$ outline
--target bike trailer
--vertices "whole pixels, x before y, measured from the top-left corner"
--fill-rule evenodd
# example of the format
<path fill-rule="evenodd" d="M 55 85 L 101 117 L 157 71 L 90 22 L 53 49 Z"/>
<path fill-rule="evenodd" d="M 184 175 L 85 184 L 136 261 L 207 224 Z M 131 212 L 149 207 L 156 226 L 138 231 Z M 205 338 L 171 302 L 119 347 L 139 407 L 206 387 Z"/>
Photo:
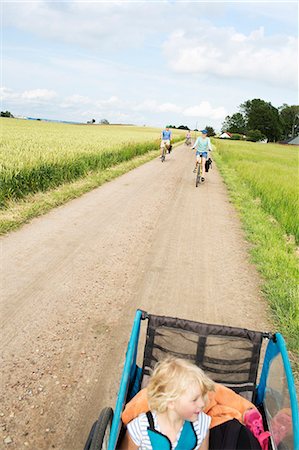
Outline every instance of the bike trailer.
<path fill-rule="evenodd" d="M 126 403 L 143 387 L 145 387 L 151 372 L 157 362 L 170 355 L 190 360 L 203 369 L 208 376 L 218 383 L 225 385 L 255 404 L 263 415 L 265 430 L 269 430 L 271 434 L 268 450 L 299 450 L 299 429 L 298 406 L 294 380 L 284 340 L 280 333 L 263 332 L 233 327 L 203 323 L 177 318 L 153 315 L 137 309 L 127 350 L 118 394 L 114 411 L 109 407 L 104 408 L 93 425 L 88 437 L 84 450 L 117 449 L 124 430 L 121 419 L 121 415 Z M 142 322 L 147 324 L 145 344 L 139 349 L 139 339 Z M 137 353 L 143 355 L 143 363 L 137 366 Z"/>

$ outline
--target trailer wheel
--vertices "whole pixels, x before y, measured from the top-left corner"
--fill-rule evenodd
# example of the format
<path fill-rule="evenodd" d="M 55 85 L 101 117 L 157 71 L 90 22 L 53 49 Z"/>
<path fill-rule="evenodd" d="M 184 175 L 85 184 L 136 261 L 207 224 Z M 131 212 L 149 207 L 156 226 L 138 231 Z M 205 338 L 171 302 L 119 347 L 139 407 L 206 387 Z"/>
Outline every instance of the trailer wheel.
<path fill-rule="evenodd" d="M 93 427 L 93 431 L 90 442 L 89 450 L 108 450 L 108 444 L 113 416 L 113 410 L 109 407 L 105 407 L 101 412 L 98 419 L 95 423 Z"/>

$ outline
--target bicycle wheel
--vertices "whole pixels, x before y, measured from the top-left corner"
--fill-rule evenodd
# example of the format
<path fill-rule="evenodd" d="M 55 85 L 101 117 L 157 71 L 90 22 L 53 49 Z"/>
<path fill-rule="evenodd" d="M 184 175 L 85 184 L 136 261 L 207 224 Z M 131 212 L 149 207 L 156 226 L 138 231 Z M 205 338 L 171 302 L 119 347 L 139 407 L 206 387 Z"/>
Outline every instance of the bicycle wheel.
<path fill-rule="evenodd" d="M 113 416 L 113 410 L 109 407 L 105 407 L 101 412 L 98 419 L 95 423 L 93 427 L 93 433 L 91 437 L 90 444 L 88 450 L 104 450 L 108 449 L 108 444 Z"/>
<path fill-rule="evenodd" d="M 161 161 L 164 162 L 165 160 L 165 154 L 166 150 L 164 145 L 162 152 L 162 156 Z"/>
<path fill-rule="evenodd" d="M 201 182 L 201 174 L 202 172 L 201 167 L 201 163 L 199 163 L 198 166 L 196 177 L 196 187 L 198 187 Z"/>

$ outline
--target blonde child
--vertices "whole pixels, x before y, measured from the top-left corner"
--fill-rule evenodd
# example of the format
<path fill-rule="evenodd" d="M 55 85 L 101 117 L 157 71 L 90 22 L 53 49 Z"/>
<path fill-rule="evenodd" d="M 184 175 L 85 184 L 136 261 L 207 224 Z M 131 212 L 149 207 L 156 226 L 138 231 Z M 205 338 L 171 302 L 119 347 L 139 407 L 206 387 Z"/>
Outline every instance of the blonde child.
<path fill-rule="evenodd" d="M 157 364 L 147 387 L 147 394 L 150 411 L 141 414 L 127 425 L 127 431 L 122 444 L 122 450 L 134 450 L 138 449 L 147 450 L 168 450 L 172 449 L 189 450 L 194 449 L 208 450 L 209 440 L 209 429 L 211 418 L 203 412 L 206 403 L 208 391 L 214 391 L 214 383 L 206 376 L 202 370 L 187 360 L 170 357 Z"/>

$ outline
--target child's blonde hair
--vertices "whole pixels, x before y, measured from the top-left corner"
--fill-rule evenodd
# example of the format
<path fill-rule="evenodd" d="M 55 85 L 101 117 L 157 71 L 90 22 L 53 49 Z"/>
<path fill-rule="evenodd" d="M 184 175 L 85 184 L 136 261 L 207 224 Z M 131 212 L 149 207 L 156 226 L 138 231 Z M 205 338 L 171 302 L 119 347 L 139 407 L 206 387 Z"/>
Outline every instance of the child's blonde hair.
<path fill-rule="evenodd" d="M 168 358 L 159 362 L 155 367 L 151 378 L 147 387 L 147 391 L 148 401 L 150 409 L 162 413 L 166 411 L 169 402 L 177 400 L 181 395 L 187 391 L 191 384 L 198 383 L 201 391 L 203 400 L 206 404 L 207 392 L 215 390 L 214 383 L 201 369 L 191 362 L 187 360 L 171 357 Z"/>

